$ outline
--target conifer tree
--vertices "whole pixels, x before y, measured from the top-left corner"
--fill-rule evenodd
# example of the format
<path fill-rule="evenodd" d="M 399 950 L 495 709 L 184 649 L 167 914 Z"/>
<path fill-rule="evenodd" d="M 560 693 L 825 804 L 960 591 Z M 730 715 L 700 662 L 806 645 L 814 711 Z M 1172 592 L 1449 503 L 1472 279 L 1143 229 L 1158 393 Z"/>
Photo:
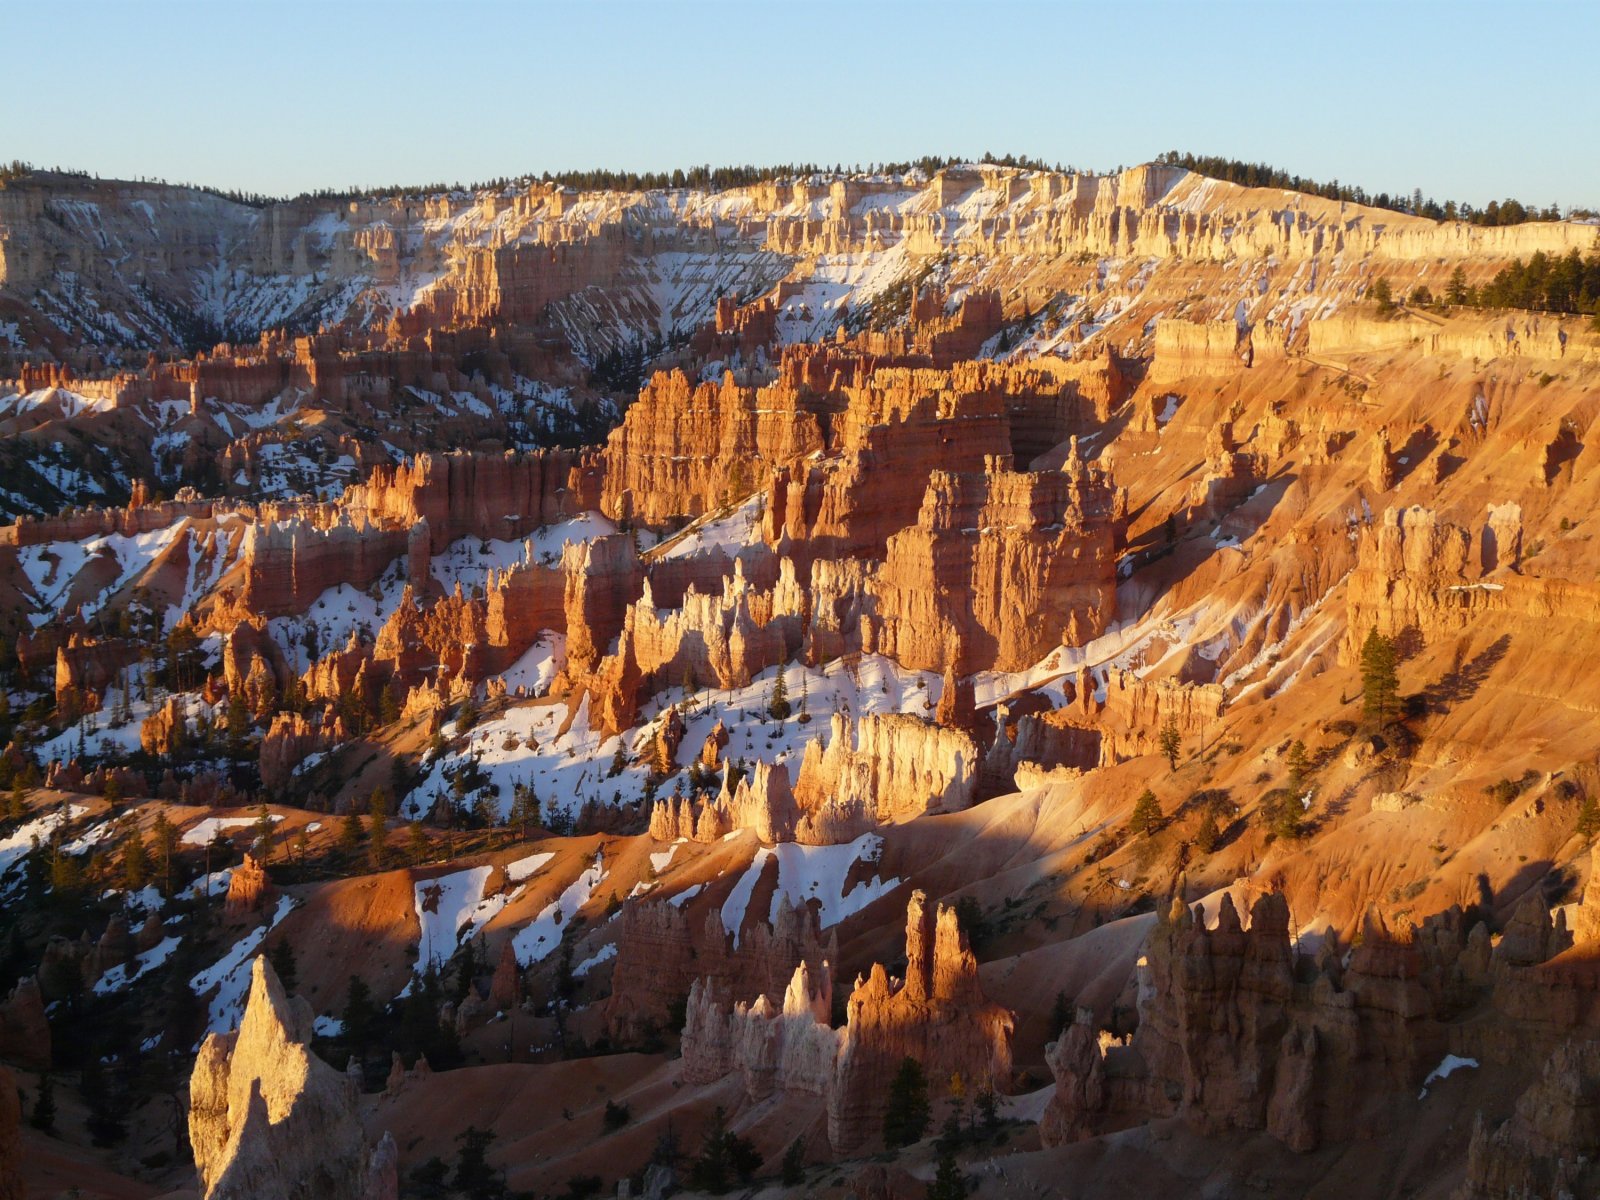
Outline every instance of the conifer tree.
<path fill-rule="evenodd" d="M 178 838 L 177 830 L 168 819 L 164 810 L 158 812 L 152 825 L 151 843 L 153 850 L 155 868 L 160 871 L 163 895 L 170 895 L 172 887 L 172 870 L 174 858 L 177 852 Z"/>
<path fill-rule="evenodd" d="M 1592 796 L 1585 794 L 1580 806 L 1576 828 L 1577 834 L 1587 842 L 1592 841 L 1596 834 L 1600 832 L 1600 808 Z"/>
<path fill-rule="evenodd" d="M 341 827 L 339 839 L 339 850 L 348 858 L 354 858 L 359 851 L 365 832 L 360 814 L 353 809 L 344 817 Z"/>
<path fill-rule="evenodd" d="M 294 994 L 297 983 L 297 964 L 291 943 L 287 937 L 283 936 L 278 939 L 269 956 L 269 960 L 278 976 L 286 994 Z"/>
<path fill-rule="evenodd" d="M 1360 672 L 1363 696 L 1363 714 L 1381 726 L 1388 723 L 1395 711 L 1398 694 L 1397 653 L 1394 641 L 1383 635 L 1374 627 L 1367 635 L 1360 654 Z"/>
<path fill-rule="evenodd" d="M 891 1083 L 885 1110 L 883 1135 L 885 1144 L 892 1149 L 910 1145 L 921 1139 L 925 1133 L 930 1119 L 930 1111 L 926 1078 L 921 1064 L 914 1058 L 907 1056 L 902 1061 Z"/>
<path fill-rule="evenodd" d="M 429 842 L 421 821 L 413 820 L 408 827 L 407 855 L 412 865 L 417 865 L 425 861 L 429 853 Z"/>
<path fill-rule="evenodd" d="M 150 872 L 147 851 L 143 838 L 135 827 L 124 840 L 122 848 L 122 867 L 123 881 L 128 890 L 136 892 L 144 888 L 149 881 Z"/>
<path fill-rule="evenodd" d="M 791 713 L 791 706 L 787 696 L 787 691 L 783 669 L 780 667 L 775 677 L 768 705 L 768 713 L 774 719 L 781 721 L 787 719 Z"/>
<path fill-rule="evenodd" d="M 1182 744 L 1181 734 L 1174 718 L 1170 717 L 1162 725 L 1159 735 L 1160 752 L 1168 759 L 1170 770 L 1175 771 L 1177 766 Z"/>
<path fill-rule="evenodd" d="M 1154 831 L 1160 824 L 1162 817 L 1161 807 L 1154 793 L 1147 788 L 1136 800 L 1129 826 L 1130 830 L 1135 834 L 1148 834 Z"/>
<path fill-rule="evenodd" d="M 56 1113 L 53 1078 L 47 1073 L 40 1078 L 38 1090 L 30 1116 L 30 1123 L 33 1128 L 48 1133 L 53 1132 Z"/>

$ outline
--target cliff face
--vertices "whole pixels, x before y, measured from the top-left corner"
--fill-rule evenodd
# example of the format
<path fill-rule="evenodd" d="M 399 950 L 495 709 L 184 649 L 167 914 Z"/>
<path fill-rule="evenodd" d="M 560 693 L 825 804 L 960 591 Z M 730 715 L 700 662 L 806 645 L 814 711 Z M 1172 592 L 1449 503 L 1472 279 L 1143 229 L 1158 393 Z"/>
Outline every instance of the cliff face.
<path fill-rule="evenodd" d="M 751 1100 L 786 1091 L 821 1096 L 827 1103 L 829 1141 L 838 1154 L 851 1154 L 878 1140 L 890 1080 L 906 1056 L 921 1062 L 930 1081 L 945 1082 L 957 1075 L 977 1090 L 1009 1078 L 1012 1014 L 986 1000 L 977 979 L 977 965 L 951 908 L 941 906 L 935 918 L 921 892 L 915 892 L 908 905 L 906 979 L 892 984 L 880 963 L 854 987 L 848 1002 L 846 1026 L 835 1031 L 827 1025 L 833 984 L 828 966 L 799 965 L 780 996 L 776 989 L 749 1002 L 733 1001 L 734 990 L 717 979 L 697 979 L 690 994 L 683 1044 L 685 1078 L 706 1084 L 737 1072 Z"/>
<path fill-rule="evenodd" d="M 1336 944 L 1324 944 L 1313 959 L 1291 948 L 1287 902 L 1277 893 L 1260 896 L 1244 926 L 1229 894 L 1223 894 L 1214 926 L 1178 902 L 1153 932 L 1139 976 L 1138 1028 L 1126 1042 L 1096 1034 L 1088 1010 L 1048 1051 L 1058 1090 L 1040 1126 L 1046 1144 L 1061 1144 L 1128 1120 L 1177 1114 L 1204 1131 L 1267 1131 L 1296 1152 L 1375 1134 L 1386 1101 L 1412 1097 L 1428 1072 L 1447 1053 L 1519 1069 L 1548 1058 L 1544 1073 L 1518 1102 L 1516 1117 L 1498 1130 L 1476 1130 L 1464 1196 L 1485 1197 L 1550 1186 L 1596 1138 L 1584 1071 L 1600 1016 L 1595 1000 L 1592 945 L 1575 952 L 1563 917 L 1554 921 L 1537 892 L 1529 892 L 1498 942 L 1454 908 L 1411 928 L 1369 916 L 1360 943 L 1344 956 Z M 1592 927 L 1595 896 L 1585 896 L 1574 921 L 1587 931 Z M 1487 1022 L 1471 1017 L 1486 1008 L 1497 1015 Z"/>
<path fill-rule="evenodd" d="M 183 188 L 42 174 L 11 183 L 0 198 L 0 289 L 32 307 L 55 302 L 69 334 L 128 353 L 208 336 L 252 337 L 279 324 L 385 326 L 409 335 L 492 322 L 519 323 L 584 314 L 600 349 L 606 325 L 645 331 L 712 323 L 720 296 L 694 269 L 696 258 L 711 258 L 720 287 L 752 297 L 772 289 L 795 263 L 897 250 L 928 258 L 957 247 L 980 263 L 1011 254 L 1070 261 L 1080 255 L 1133 256 L 1174 264 L 1274 257 L 1285 262 L 1475 263 L 1588 249 L 1592 234 L 1581 225 L 1557 223 L 1494 228 L 1446 224 L 1270 189 L 1246 189 L 1152 164 L 1109 176 L 1032 172 L 987 165 L 950 167 L 931 176 L 774 180 L 726 192 L 579 193 L 537 182 L 476 193 L 331 201 L 300 199 L 257 208 Z M 937 357 L 970 357 L 993 330 L 999 297 L 978 290 L 951 311 L 923 310 L 916 348 Z M 828 314 L 799 288 L 776 296 L 776 322 L 810 325 Z M 28 339 L 52 345 L 51 326 L 35 318 L 21 327 Z M 97 309 L 129 314 L 121 326 L 97 318 Z"/>
<path fill-rule="evenodd" d="M 14 1077 L 9 1069 L 0 1063 L 0 1200 L 23 1200 L 25 1191 L 20 1174 L 22 1158 L 20 1126 L 21 1118 L 21 1107 Z"/>
<path fill-rule="evenodd" d="M 933 474 L 915 524 L 889 537 L 886 560 L 870 588 L 878 599 L 877 648 L 916 669 L 943 669 L 949 645 L 963 649 L 955 667 L 963 674 L 982 667 L 1011 671 L 1029 666 L 1060 645 L 1080 645 L 1099 635 L 1115 617 L 1115 581 L 1121 510 L 1117 492 L 1103 472 L 1081 460 L 1074 438 L 1061 472 L 1020 474 L 993 460 L 979 474 Z"/>
<path fill-rule="evenodd" d="M 190 1086 L 189 1134 L 205 1200 L 311 1200 L 316 1197 L 383 1200 L 397 1196 L 397 1154 L 388 1135 L 374 1148 L 367 1143 L 357 1116 L 357 1092 L 353 1080 L 319 1060 L 309 1049 L 313 1013 L 303 1000 L 287 997 L 265 957 L 253 962 L 250 992 L 241 1026 L 235 1034 L 210 1034 L 202 1045 Z"/>
<path fill-rule="evenodd" d="M 1553 1052 L 1535 1083 L 1518 1099 L 1512 1118 L 1493 1130 L 1479 1113 L 1470 1146 L 1466 1180 L 1456 1194 L 1457 1200 L 1482 1200 L 1510 1196 L 1576 1196 L 1593 1193 L 1600 1184 L 1596 1155 L 1600 1148 L 1600 1096 L 1596 1096 L 1600 1072 L 1600 1041 L 1570 1041 Z"/>
<path fill-rule="evenodd" d="M 795 790 L 802 813 L 796 840 L 817 844 L 848 841 L 876 824 L 910 819 L 929 812 L 952 812 L 968 807 L 975 797 L 978 751 L 970 735 L 958 729 L 942 728 L 906 714 L 870 715 L 855 719 L 835 712 L 825 750 L 819 738 L 807 744 Z"/>
<path fill-rule="evenodd" d="M 809 410 L 799 390 L 786 379 L 764 387 L 740 386 L 729 373 L 720 383 L 691 384 L 681 371 L 654 376 L 606 445 L 607 470 L 601 508 L 609 516 L 658 525 L 673 517 L 697 516 L 717 506 L 741 499 L 760 486 L 768 469 L 797 461 L 824 446 L 823 426 L 819 413 Z"/>
<path fill-rule="evenodd" d="M 606 1025 L 616 1039 L 636 1040 L 649 1030 L 664 1028 L 674 1007 L 687 999 L 693 986 L 721 988 L 727 995 L 780 994 L 798 968 L 804 967 L 812 978 L 820 978 L 838 954 L 835 934 L 823 939 L 817 910 L 808 904 L 797 908 L 781 898 L 770 926 L 756 921 L 743 929 L 737 947 L 723 927 L 720 912 L 712 911 L 698 924 L 683 909 L 666 902 L 639 901 L 624 905 L 612 982 L 612 994 L 606 1005 Z"/>

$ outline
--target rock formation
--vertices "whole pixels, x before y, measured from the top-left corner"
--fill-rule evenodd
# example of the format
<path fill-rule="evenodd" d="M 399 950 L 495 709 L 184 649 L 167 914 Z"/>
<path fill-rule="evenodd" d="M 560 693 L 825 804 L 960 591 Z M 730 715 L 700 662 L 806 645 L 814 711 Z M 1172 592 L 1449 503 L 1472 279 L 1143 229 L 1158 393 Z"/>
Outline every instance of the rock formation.
<path fill-rule="evenodd" d="M 818 739 L 808 743 L 794 792 L 802 813 L 796 835 L 798 841 L 816 845 L 848 841 L 877 824 L 910 819 L 929 812 L 953 812 L 967 807 L 974 801 L 978 775 L 978 749 L 971 736 L 957 729 L 942 728 L 906 714 L 870 715 L 855 719 L 837 712 L 832 716 L 826 749 Z"/>
<path fill-rule="evenodd" d="M 250 991 L 241 1026 L 235 1034 L 209 1034 L 201 1048 L 190 1085 L 189 1135 L 205 1200 L 390 1200 L 397 1195 L 397 1155 L 388 1134 L 374 1147 L 367 1142 L 357 1115 L 358 1096 L 351 1078 L 324 1063 L 309 1050 L 313 1014 L 303 999 L 287 997 L 265 957 L 253 961 Z"/>
<path fill-rule="evenodd" d="M 52 1063 L 51 1034 L 43 995 L 37 978 L 31 976 L 21 979 L 0 1005 L 0 1059 L 34 1071 L 48 1071 Z"/>
<path fill-rule="evenodd" d="M 836 1153 L 851 1154 L 877 1139 L 889 1083 L 904 1058 L 916 1058 L 934 1084 L 945 1084 L 959 1074 L 967 1086 L 980 1089 L 1009 1079 L 1012 1014 L 986 999 L 978 982 L 976 963 L 952 908 L 941 905 L 935 917 L 921 891 L 913 893 L 908 907 L 906 979 L 892 983 L 881 964 L 875 964 L 869 977 L 857 982 L 848 1001 L 846 1026 L 837 1030 L 828 1027 L 832 988 L 830 968 L 800 963 L 782 993 L 762 993 L 752 1002 L 734 1002 L 730 985 L 711 977 L 697 979 L 690 993 L 683 1044 L 685 1078 L 705 1084 L 737 1071 L 750 1099 L 761 1099 L 775 1092 L 802 1092 L 826 1098 L 829 1139 Z"/>
<path fill-rule="evenodd" d="M 247 851 L 241 864 L 233 870 L 230 876 L 224 907 L 225 916 L 230 920 L 250 920 L 262 911 L 277 893 L 267 875 L 264 864 L 255 854 Z"/>
<path fill-rule="evenodd" d="M 21 1134 L 20 1130 L 21 1112 L 18 1087 L 10 1070 L 0 1063 L 0 1200 L 23 1200 L 26 1193 L 20 1173 L 22 1162 Z"/>
<path fill-rule="evenodd" d="M 1029 666 L 1060 645 L 1080 645 L 1099 635 L 1115 616 L 1115 571 L 1120 542 L 1118 493 L 1104 474 L 1079 456 L 1075 439 L 1060 472 L 1029 474 L 1010 471 L 1004 460 L 990 460 L 980 473 L 934 473 L 915 523 L 890 537 L 884 566 L 870 588 L 879 600 L 873 638 L 877 648 L 915 669 L 943 670 L 944 647 L 957 643 L 966 657 L 955 668 L 963 674 L 981 667 L 1014 671 Z"/>
<path fill-rule="evenodd" d="M 606 1005 L 607 1027 L 617 1041 L 635 1041 L 651 1028 L 662 1029 L 675 1006 L 684 1002 L 696 980 L 709 980 L 706 986 L 725 986 L 729 995 L 781 994 L 798 966 L 805 965 L 812 978 L 819 978 L 825 963 L 837 959 L 836 935 L 822 938 L 819 917 L 814 905 L 792 906 L 786 896 L 779 901 L 770 926 L 760 921 L 749 922 L 736 943 L 723 927 L 720 912 L 712 911 L 697 922 L 682 908 L 668 902 L 632 901 L 623 906 L 616 961 L 611 974 L 612 994 Z"/>

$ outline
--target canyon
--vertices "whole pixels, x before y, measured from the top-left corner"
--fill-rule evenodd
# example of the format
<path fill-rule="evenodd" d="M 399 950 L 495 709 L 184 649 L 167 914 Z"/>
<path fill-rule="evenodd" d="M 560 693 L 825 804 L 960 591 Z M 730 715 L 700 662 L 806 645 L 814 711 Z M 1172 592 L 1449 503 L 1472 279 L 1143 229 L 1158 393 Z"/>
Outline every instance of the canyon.
<path fill-rule="evenodd" d="M 1484 227 L 1221 181 L 1158 163 L 1097 176 L 982 164 L 769 179 L 736 187 L 583 192 L 543 180 L 432 194 L 243 203 L 198 190 L 34 172 L 0 186 L 0 785 L 0 901 L 19 915 L 0 952 L 0 1077 L 29 1115 L 0 1104 L 0 1197 L 49 1175 L 88 1194 L 382 1197 L 441 1193 L 480 1168 L 513 1192 L 710 1192 L 725 1149 L 772 1195 L 919 1197 L 954 1170 L 980 1195 L 1242 1193 L 1480 1200 L 1593 1192 L 1600 889 L 1594 535 L 1600 335 L 1586 317 L 1436 304 L 1457 271 L 1474 287 L 1530 255 L 1591 254 L 1595 227 L 1577 220 Z M 34 1119 L 50 1087 L 62 1098 L 51 1130 Z"/>

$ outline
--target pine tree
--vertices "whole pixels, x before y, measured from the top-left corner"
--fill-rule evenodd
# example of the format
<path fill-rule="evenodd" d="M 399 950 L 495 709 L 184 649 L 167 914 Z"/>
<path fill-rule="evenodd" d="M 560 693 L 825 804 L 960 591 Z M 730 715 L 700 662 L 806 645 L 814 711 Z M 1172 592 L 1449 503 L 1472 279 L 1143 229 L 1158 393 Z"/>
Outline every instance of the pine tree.
<path fill-rule="evenodd" d="M 1303 742 L 1297 739 L 1291 745 L 1286 757 L 1286 762 L 1289 772 L 1289 791 L 1297 797 L 1303 794 L 1305 781 L 1310 772 L 1311 766 L 1310 760 Z"/>
<path fill-rule="evenodd" d="M 1075 1010 L 1065 991 L 1058 991 L 1053 1002 L 1050 1022 L 1051 1040 L 1058 1037 L 1065 1032 L 1075 1019 Z"/>
<path fill-rule="evenodd" d="M 413 820 L 408 827 L 407 856 L 412 865 L 419 865 L 427 859 L 430 847 L 427 835 L 421 822 Z"/>
<path fill-rule="evenodd" d="M 389 798 L 381 786 L 374 789 L 369 798 L 370 826 L 369 859 L 374 869 L 383 869 L 388 862 L 387 820 L 389 805 Z"/>
<path fill-rule="evenodd" d="M 230 697 L 227 712 L 227 723 L 226 727 L 231 751 L 236 757 L 241 754 L 250 728 L 250 717 L 242 693 L 236 692 Z"/>
<path fill-rule="evenodd" d="M 1379 314 L 1386 315 L 1394 311 L 1395 307 L 1391 286 L 1386 277 L 1380 276 L 1375 279 L 1370 288 L 1370 298 L 1376 303 Z"/>
<path fill-rule="evenodd" d="M 1158 827 L 1162 819 L 1162 809 L 1152 790 L 1146 789 L 1136 800 L 1129 826 L 1131 832 L 1137 835 L 1151 833 Z"/>
<path fill-rule="evenodd" d="M 456 1159 L 456 1177 L 453 1182 L 454 1189 L 467 1194 L 473 1200 L 482 1200 L 502 1193 L 501 1182 L 488 1161 L 488 1150 L 494 1141 L 494 1130 L 481 1130 L 474 1125 L 470 1125 L 455 1137 L 461 1144 L 461 1152 Z"/>
<path fill-rule="evenodd" d="M 339 841 L 340 851 L 348 858 L 353 859 L 358 853 L 365 834 L 365 830 L 360 814 L 353 810 L 345 816 L 341 826 Z"/>
<path fill-rule="evenodd" d="M 1160 729 L 1159 738 L 1160 751 L 1168 761 L 1170 770 L 1175 772 L 1181 751 L 1182 739 L 1175 718 L 1169 717 Z"/>
<path fill-rule="evenodd" d="M 1592 841 L 1596 834 L 1600 832 L 1600 808 L 1592 796 L 1585 794 L 1580 806 L 1575 833 L 1586 842 Z"/>
<path fill-rule="evenodd" d="M 344 1037 L 358 1057 L 371 1041 L 378 1016 L 378 1011 L 372 999 L 369 987 L 358 976 L 350 976 L 346 1004 L 342 1021 Z"/>
<path fill-rule="evenodd" d="M 40 1078 L 38 1090 L 30 1117 L 30 1123 L 33 1128 L 48 1133 L 53 1131 L 56 1113 L 53 1078 L 47 1073 Z"/>
<path fill-rule="evenodd" d="M 1220 833 L 1214 816 L 1208 808 L 1203 814 L 1194 836 L 1194 845 L 1203 854 L 1211 853 L 1220 837 Z"/>
<path fill-rule="evenodd" d="M 135 827 L 124 840 L 122 848 L 122 871 L 124 884 L 129 891 L 137 892 L 146 886 L 149 881 L 150 873 L 147 851 L 143 838 Z"/>
<path fill-rule="evenodd" d="M 1365 639 L 1360 656 L 1360 672 L 1363 696 L 1363 714 L 1381 726 L 1387 724 L 1395 709 L 1398 695 L 1397 654 L 1394 641 L 1383 635 L 1374 627 Z"/>
<path fill-rule="evenodd" d="M 939 1154 L 935 1177 L 927 1192 L 928 1200 L 964 1200 L 968 1195 L 968 1186 L 965 1178 L 961 1172 L 955 1154 L 955 1147 L 946 1145 Z"/>
<path fill-rule="evenodd" d="M 177 830 L 168 819 L 164 810 L 158 812 L 152 825 L 151 843 L 153 848 L 155 863 L 161 874 L 163 895 L 170 895 L 172 888 L 172 868 L 177 849 L 179 837 Z"/>
<path fill-rule="evenodd" d="M 266 806 L 263 804 L 258 806 L 253 827 L 255 835 L 254 844 L 256 854 L 263 862 L 270 861 L 275 840 L 275 823 Z"/>
<path fill-rule="evenodd" d="M 991 1134 L 998 1129 L 1000 1121 L 998 1097 L 992 1088 L 986 1086 L 978 1095 L 976 1102 L 978 1116 L 985 1131 Z"/>
<path fill-rule="evenodd" d="M 782 1184 L 787 1187 L 795 1187 L 803 1183 L 805 1178 L 805 1142 L 803 1137 L 799 1137 L 790 1143 L 783 1156 L 780 1166 Z"/>
<path fill-rule="evenodd" d="M 791 713 L 791 706 L 787 696 L 787 692 L 783 669 L 780 667 L 776 675 L 767 708 L 770 716 L 774 719 L 781 721 L 787 719 Z"/>
<path fill-rule="evenodd" d="M 926 1078 L 921 1064 L 914 1058 L 907 1056 L 902 1061 L 891 1083 L 885 1110 L 883 1133 L 885 1144 L 892 1149 L 913 1144 L 922 1138 L 929 1124 L 930 1111 Z"/>

